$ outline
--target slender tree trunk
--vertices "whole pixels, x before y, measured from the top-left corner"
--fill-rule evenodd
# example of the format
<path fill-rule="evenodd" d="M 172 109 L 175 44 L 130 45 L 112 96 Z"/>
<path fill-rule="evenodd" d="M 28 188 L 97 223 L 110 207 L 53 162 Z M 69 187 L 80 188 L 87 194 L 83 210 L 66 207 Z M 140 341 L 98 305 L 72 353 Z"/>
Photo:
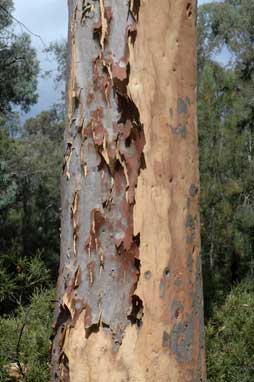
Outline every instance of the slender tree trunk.
<path fill-rule="evenodd" d="M 201 279 L 198 203 L 199 188 L 197 146 L 196 111 L 196 44 L 195 37 L 196 5 L 194 0 L 101 0 L 93 1 L 69 0 L 69 52 L 68 109 L 62 182 L 62 212 L 61 261 L 58 288 L 59 301 L 56 311 L 55 334 L 52 350 L 52 380 L 78 382 L 167 382 L 205 382 L 202 289 Z"/>

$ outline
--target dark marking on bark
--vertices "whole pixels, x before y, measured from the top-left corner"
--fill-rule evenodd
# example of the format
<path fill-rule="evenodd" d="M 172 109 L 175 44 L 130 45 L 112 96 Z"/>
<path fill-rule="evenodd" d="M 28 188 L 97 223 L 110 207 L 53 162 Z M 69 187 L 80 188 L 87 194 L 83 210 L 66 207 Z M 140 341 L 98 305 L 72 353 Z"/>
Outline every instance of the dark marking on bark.
<path fill-rule="evenodd" d="M 168 348 L 170 347 L 170 336 L 168 332 L 164 331 L 163 333 L 162 340 L 162 346 Z"/>
<path fill-rule="evenodd" d="M 183 304 L 179 301 L 177 300 L 173 300 L 173 302 L 171 306 L 172 319 L 177 321 L 182 319 L 183 315 L 184 308 Z"/>
<path fill-rule="evenodd" d="M 186 7 L 186 14 L 189 19 L 192 15 L 192 4 L 190 3 L 188 3 Z"/>
<path fill-rule="evenodd" d="M 132 308 L 130 313 L 127 317 L 130 321 L 132 325 L 136 324 L 139 327 L 141 327 L 142 323 L 143 312 L 144 308 L 142 300 L 136 295 L 134 295 L 136 294 L 132 295 Z"/>
<path fill-rule="evenodd" d="M 59 328 L 66 324 L 71 318 L 71 314 L 67 306 L 65 305 L 60 305 L 60 309 L 59 314 L 56 321 L 54 325 L 54 331 L 57 332 Z"/>
<path fill-rule="evenodd" d="M 145 279 L 149 280 L 150 279 L 152 275 L 151 271 L 146 271 L 144 274 Z"/>
<path fill-rule="evenodd" d="M 163 298 L 165 293 L 165 283 L 164 278 L 160 280 L 159 291 L 160 298 Z"/>
<path fill-rule="evenodd" d="M 72 142 L 67 142 L 67 146 L 65 152 L 62 167 L 62 173 L 66 175 L 67 179 L 71 178 L 70 177 L 70 171 L 69 167 L 71 158 L 72 152 L 74 149 L 72 146 Z"/>
<path fill-rule="evenodd" d="M 62 382 L 70 382 L 70 373 L 69 364 L 69 360 L 67 356 L 64 352 L 62 352 L 59 359 L 59 365 L 60 363 L 59 372 L 59 381 Z"/>
<path fill-rule="evenodd" d="M 130 15 L 137 24 L 139 17 L 140 2 L 140 0 L 129 0 L 129 9 L 128 16 Z"/>
<path fill-rule="evenodd" d="M 167 266 L 164 270 L 164 274 L 163 272 L 164 277 L 165 277 L 169 278 L 171 275 L 170 268 L 168 267 Z"/>
<path fill-rule="evenodd" d="M 194 198 L 197 194 L 199 189 L 197 188 L 199 187 L 195 184 L 191 184 L 189 191 L 190 196 Z"/>
<path fill-rule="evenodd" d="M 88 276 L 89 286 L 92 287 L 94 282 L 95 264 L 95 262 L 94 261 L 90 261 L 87 266 L 88 270 Z"/>
<path fill-rule="evenodd" d="M 186 236 L 186 243 L 189 244 L 193 244 L 194 238 L 195 238 L 195 234 L 193 233 L 192 233 Z"/>
<path fill-rule="evenodd" d="M 86 0 L 83 0 L 82 3 L 81 16 L 80 23 L 83 24 L 84 24 L 86 18 L 92 18 L 94 14 L 94 10 L 95 8 L 94 4 Z"/>
<path fill-rule="evenodd" d="M 138 235 L 133 236 L 133 241 L 137 246 L 138 248 L 140 245 L 140 233 L 136 234 Z M 137 259 L 139 262 L 139 263 L 141 262 Z"/>
<path fill-rule="evenodd" d="M 111 7 L 104 7 L 104 0 L 100 0 L 100 17 L 97 23 L 94 24 L 93 30 L 93 34 L 94 38 L 98 40 L 102 48 L 102 50 L 104 50 L 104 46 L 106 41 L 107 41 L 110 31 L 110 25 L 112 18 L 112 11 Z"/>
<path fill-rule="evenodd" d="M 94 94 L 91 92 L 89 92 L 87 96 L 86 102 L 88 107 L 90 106 L 94 98 Z"/>
<path fill-rule="evenodd" d="M 180 321 L 175 323 L 170 333 L 170 349 L 175 355 L 178 362 L 191 362 L 192 360 L 193 334 L 194 336 L 194 319 L 192 315 L 186 314 L 185 318 Z"/>
<path fill-rule="evenodd" d="M 175 134 L 180 136 L 185 139 L 187 132 L 186 126 L 179 123 L 177 127 L 175 128 L 174 129 L 171 125 L 170 128 L 173 134 Z"/>
<path fill-rule="evenodd" d="M 166 292 L 170 284 L 171 280 L 171 271 L 168 265 L 163 271 L 163 273 L 162 277 L 160 281 L 159 288 L 159 294 L 160 298 L 164 298 Z"/>
<path fill-rule="evenodd" d="M 92 114 L 91 126 L 93 133 L 93 138 L 95 145 L 100 146 L 102 146 L 104 139 L 104 134 L 103 117 L 103 113 L 102 108 L 98 107 Z"/>
<path fill-rule="evenodd" d="M 54 364 L 55 368 L 53 372 L 54 379 L 62 382 L 69 381 L 69 371 L 68 358 L 62 350 L 65 340 L 66 331 L 68 326 L 71 321 L 71 314 L 67 306 L 61 304 L 58 309 L 59 309 L 59 314 L 58 312 L 57 318 L 53 326 L 53 332 L 51 338 L 52 342 L 54 338 L 54 342 L 51 347 L 52 359 L 56 360 Z"/>
<path fill-rule="evenodd" d="M 91 215 L 91 225 L 89 238 L 86 240 L 85 247 L 88 251 L 88 255 L 90 251 L 94 249 L 98 249 L 100 246 L 100 242 L 98 238 L 99 236 L 99 231 L 101 227 L 105 224 L 105 217 L 99 209 L 93 209 Z"/>
<path fill-rule="evenodd" d="M 136 25 L 133 25 L 129 27 L 128 30 L 128 39 L 130 39 L 131 44 L 134 46 L 137 36 L 137 29 Z"/>
<path fill-rule="evenodd" d="M 78 191 L 75 191 L 71 208 L 71 215 L 73 230 L 73 252 L 76 257 L 76 248 L 78 236 L 78 227 L 79 229 L 78 223 L 78 219 L 77 215 L 78 209 L 79 199 L 79 195 Z"/>
<path fill-rule="evenodd" d="M 74 289 L 78 288 L 82 280 L 81 269 L 80 271 L 80 267 L 79 265 L 75 273 L 74 279 L 74 283 L 73 287 Z"/>
<path fill-rule="evenodd" d="M 112 62 L 111 58 L 107 58 L 107 59 L 104 57 L 102 51 L 98 56 L 93 62 L 93 87 L 95 92 L 100 91 L 104 99 L 107 106 L 110 106 L 110 95 L 112 88 L 112 74 L 111 72 Z"/>
<path fill-rule="evenodd" d="M 190 101 L 188 97 L 186 97 L 185 101 L 183 98 L 179 97 L 177 101 L 177 113 L 180 114 L 187 114 L 188 110 L 188 106 L 190 105 Z"/>
<path fill-rule="evenodd" d="M 186 226 L 187 228 L 194 229 L 195 225 L 194 219 L 192 215 L 190 214 L 188 214 L 186 220 Z"/>
<path fill-rule="evenodd" d="M 127 95 L 123 93 L 127 91 L 126 86 L 123 86 L 123 88 L 124 92 L 119 91 L 119 89 L 117 86 L 113 89 L 117 92 L 117 98 L 118 110 L 121 116 L 119 120 L 118 119 L 118 124 L 126 124 L 127 121 L 129 121 L 133 124 L 133 128 L 142 131 L 142 125 L 140 121 L 140 116 L 139 111 L 137 107 L 131 98 L 127 96 Z"/>
<path fill-rule="evenodd" d="M 192 273 L 193 267 L 193 261 L 192 254 L 190 251 L 187 255 L 187 268 L 190 273 Z"/>
<path fill-rule="evenodd" d="M 174 284 L 176 287 L 180 287 L 182 283 L 182 279 L 179 277 L 177 277 L 174 282 Z"/>
<path fill-rule="evenodd" d="M 80 89 L 75 81 L 74 87 L 72 93 L 72 112 L 74 113 L 75 110 L 79 108 L 80 103 L 81 87 Z"/>
<path fill-rule="evenodd" d="M 87 340 L 93 333 L 98 333 L 100 329 L 100 322 L 99 322 L 95 324 L 93 324 L 87 328 L 85 328 L 85 336 Z"/>

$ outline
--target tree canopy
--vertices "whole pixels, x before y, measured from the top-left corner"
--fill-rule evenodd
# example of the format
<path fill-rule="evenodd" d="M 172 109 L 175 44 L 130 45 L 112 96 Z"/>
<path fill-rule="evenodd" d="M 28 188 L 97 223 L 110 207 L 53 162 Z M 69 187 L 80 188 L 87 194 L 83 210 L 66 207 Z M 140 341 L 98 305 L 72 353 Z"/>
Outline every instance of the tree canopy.
<path fill-rule="evenodd" d="M 0 8 L 0 113 L 5 115 L 7 111 L 12 111 L 15 106 L 20 106 L 23 110 L 27 111 L 30 105 L 34 104 L 37 100 L 37 77 L 39 69 L 39 64 L 37 59 L 35 50 L 31 46 L 31 41 L 30 37 L 26 32 L 18 35 L 13 20 L 11 13 L 13 10 L 13 0 L 2 0 Z"/>

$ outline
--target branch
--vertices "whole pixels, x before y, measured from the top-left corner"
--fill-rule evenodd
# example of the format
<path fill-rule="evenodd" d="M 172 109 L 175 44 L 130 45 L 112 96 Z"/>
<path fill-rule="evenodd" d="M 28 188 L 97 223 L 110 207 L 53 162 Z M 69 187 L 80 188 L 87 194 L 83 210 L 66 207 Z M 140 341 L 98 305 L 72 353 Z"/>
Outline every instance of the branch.
<path fill-rule="evenodd" d="M 8 62 L 6 61 L 3 65 L 3 69 L 5 69 L 10 66 L 14 64 L 19 61 L 24 60 L 25 60 L 25 57 L 23 56 L 19 56 L 21 57 L 15 57 L 12 61 Z"/>
<path fill-rule="evenodd" d="M 39 39 L 40 39 L 41 42 L 45 49 L 47 49 L 47 47 L 46 43 L 45 43 L 40 35 L 33 32 L 23 23 L 16 18 L 5 8 L 1 5 L 0 4 L 0 9 L 1 9 L 10 17 L 22 27 L 30 34 Z"/>
<path fill-rule="evenodd" d="M 28 309 L 25 315 L 25 318 L 20 331 L 16 348 L 16 358 L 17 364 L 19 368 L 21 374 L 26 381 L 27 379 L 19 359 L 20 350 L 20 346 L 22 337 L 25 327 L 27 323 L 28 313 L 29 313 L 29 309 Z"/>

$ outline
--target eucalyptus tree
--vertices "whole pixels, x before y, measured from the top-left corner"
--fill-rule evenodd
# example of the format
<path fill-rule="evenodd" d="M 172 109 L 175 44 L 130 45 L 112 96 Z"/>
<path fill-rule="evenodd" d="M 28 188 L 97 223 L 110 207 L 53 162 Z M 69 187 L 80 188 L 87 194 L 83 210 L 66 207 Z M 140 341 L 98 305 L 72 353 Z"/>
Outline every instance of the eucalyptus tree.
<path fill-rule="evenodd" d="M 67 111 L 65 135 L 65 151 L 62 168 L 62 204 L 61 259 L 58 284 L 58 296 L 52 354 L 52 380 L 77 382 L 94 381 L 172 381 L 176 382 L 205 381 L 203 317 L 198 204 L 199 194 L 196 111 L 196 1 L 118 1 L 108 0 L 93 1 L 69 0 L 69 33 Z"/>

